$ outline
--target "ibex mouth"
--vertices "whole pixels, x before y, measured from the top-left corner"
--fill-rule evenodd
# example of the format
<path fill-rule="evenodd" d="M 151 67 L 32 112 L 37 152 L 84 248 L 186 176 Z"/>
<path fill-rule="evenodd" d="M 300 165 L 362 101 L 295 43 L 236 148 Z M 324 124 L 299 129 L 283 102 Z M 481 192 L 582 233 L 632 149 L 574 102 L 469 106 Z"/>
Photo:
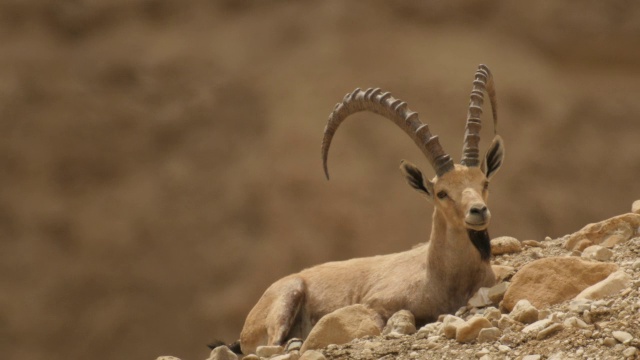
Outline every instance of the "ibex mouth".
<path fill-rule="evenodd" d="M 486 230 L 488 228 L 489 222 L 490 221 L 474 222 L 465 221 L 466 228 L 469 230 L 480 231 Z"/>
<path fill-rule="evenodd" d="M 475 206 L 470 209 L 465 219 L 465 223 L 467 228 L 471 230 L 480 231 L 485 230 L 488 226 L 491 218 L 491 214 L 486 206 L 482 205 L 483 206 Z"/>

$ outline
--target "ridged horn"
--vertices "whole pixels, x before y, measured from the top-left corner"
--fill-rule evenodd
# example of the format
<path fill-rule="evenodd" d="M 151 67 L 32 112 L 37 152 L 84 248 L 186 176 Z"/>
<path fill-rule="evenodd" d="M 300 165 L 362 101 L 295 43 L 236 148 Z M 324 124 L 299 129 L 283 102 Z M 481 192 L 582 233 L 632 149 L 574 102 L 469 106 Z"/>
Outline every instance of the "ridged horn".
<path fill-rule="evenodd" d="M 496 95 L 493 78 L 489 68 L 485 65 L 481 64 L 476 72 L 471 93 L 466 125 L 461 164 L 470 167 L 476 167 L 480 166 L 479 146 L 480 138 L 482 107 L 484 100 L 484 92 L 487 92 L 491 104 L 494 126 L 494 133 L 497 133 L 497 106 Z"/>
<path fill-rule="evenodd" d="M 410 110 L 405 102 L 395 98 L 388 92 L 383 92 L 378 88 L 374 89 L 370 88 L 364 91 L 358 88 L 345 96 L 342 102 L 338 103 L 329 117 L 324 133 L 321 150 L 325 176 L 329 179 L 327 163 L 328 153 L 332 139 L 339 126 L 348 116 L 361 111 L 369 111 L 380 115 L 392 121 L 412 138 L 425 155 L 439 177 L 453 169 L 454 165 L 450 156 L 444 152 L 437 136 L 431 134 L 427 125 L 420 121 L 417 113 Z"/>

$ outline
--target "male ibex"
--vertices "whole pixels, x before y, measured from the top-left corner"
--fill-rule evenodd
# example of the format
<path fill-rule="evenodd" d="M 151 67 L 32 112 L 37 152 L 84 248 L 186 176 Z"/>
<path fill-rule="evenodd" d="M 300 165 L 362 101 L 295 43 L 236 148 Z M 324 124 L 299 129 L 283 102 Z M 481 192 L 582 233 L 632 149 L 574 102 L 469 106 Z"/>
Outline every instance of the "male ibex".
<path fill-rule="evenodd" d="M 338 103 L 329 118 L 322 143 L 322 154 L 324 169 L 328 179 L 327 158 L 332 138 L 338 127 L 350 114 L 367 110 L 383 116 L 392 121 L 408 134 L 423 152 L 437 174 L 430 182 L 417 167 L 403 160 L 399 166 L 410 185 L 434 204 L 432 231 L 428 242 L 409 251 L 381 256 L 326 263 L 280 279 L 269 287 L 248 315 L 240 337 L 241 351 L 246 354 L 255 352 L 258 345 L 279 345 L 294 337 L 306 338 L 315 323 L 323 316 L 337 309 L 353 304 L 365 304 L 387 319 L 397 311 L 404 309 L 411 311 L 420 325 L 432 321 L 441 314 L 450 313 L 465 305 L 467 301 L 479 288 L 494 285 L 495 277 L 490 265 L 490 240 L 487 229 L 491 215 L 486 205 L 489 181 L 502 164 L 504 149 L 502 139 L 497 134 L 481 163 L 479 157 L 479 147 L 483 93 L 487 90 L 493 111 L 494 128 L 497 123 L 497 112 L 493 79 L 488 67 L 480 65 L 476 73 L 470 98 L 461 165 L 454 164 L 450 156 L 443 151 L 437 136 L 432 135 L 427 125 L 420 122 L 418 115 L 407 108 L 407 104 L 378 89 L 355 90 Z"/>

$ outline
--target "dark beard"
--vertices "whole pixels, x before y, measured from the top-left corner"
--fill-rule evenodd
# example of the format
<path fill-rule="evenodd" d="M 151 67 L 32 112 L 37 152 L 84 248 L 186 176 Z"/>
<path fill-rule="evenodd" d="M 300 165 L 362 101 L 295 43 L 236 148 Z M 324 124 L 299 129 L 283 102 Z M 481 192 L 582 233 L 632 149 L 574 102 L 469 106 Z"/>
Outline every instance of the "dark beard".
<path fill-rule="evenodd" d="M 485 261 L 489 261 L 491 254 L 491 249 L 490 238 L 487 230 L 478 231 L 467 229 L 468 235 L 471 241 L 476 248 L 479 252 L 482 260 Z"/>

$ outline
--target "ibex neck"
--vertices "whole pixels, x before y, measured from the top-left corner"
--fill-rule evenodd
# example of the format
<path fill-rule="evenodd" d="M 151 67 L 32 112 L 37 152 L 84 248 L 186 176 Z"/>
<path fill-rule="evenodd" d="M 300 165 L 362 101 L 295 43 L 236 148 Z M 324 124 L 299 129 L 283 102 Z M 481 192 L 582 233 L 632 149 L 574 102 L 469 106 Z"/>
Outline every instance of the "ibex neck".
<path fill-rule="evenodd" d="M 460 259 L 464 262 L 475 260 L 488 263 L 490 259 L 490 239 L 487 231 L 476 231 L 451 225 L 447 222 L 440 212 L 435 210 L 433 216 L 431 236 L 429 241 L 432 245 L 431 254 L 436 254 L 451 261 L 455 259 Z"/>
<path fill-rule="evenodd" d="M 478 238 L 472 239 L 465 228 L 450 226 L 436 209 L 434 213 L 431 237 L 428 244 L 427 281 L 430 285 L 439 289 L 446 296 L 441 305 L 440 312 L 445 313 L 454 311 L 465 304 L 468 298 L 476 292 L 479 287 L 492 285 L 495 280 L 492 276 L 488 255 L 484 260 L 481 252 L 490 253 L 490 245 L 480 246 L 480 251 L 473 241 L 481 242 L 488 241 L 488 235 L 474 234 Z"/>

